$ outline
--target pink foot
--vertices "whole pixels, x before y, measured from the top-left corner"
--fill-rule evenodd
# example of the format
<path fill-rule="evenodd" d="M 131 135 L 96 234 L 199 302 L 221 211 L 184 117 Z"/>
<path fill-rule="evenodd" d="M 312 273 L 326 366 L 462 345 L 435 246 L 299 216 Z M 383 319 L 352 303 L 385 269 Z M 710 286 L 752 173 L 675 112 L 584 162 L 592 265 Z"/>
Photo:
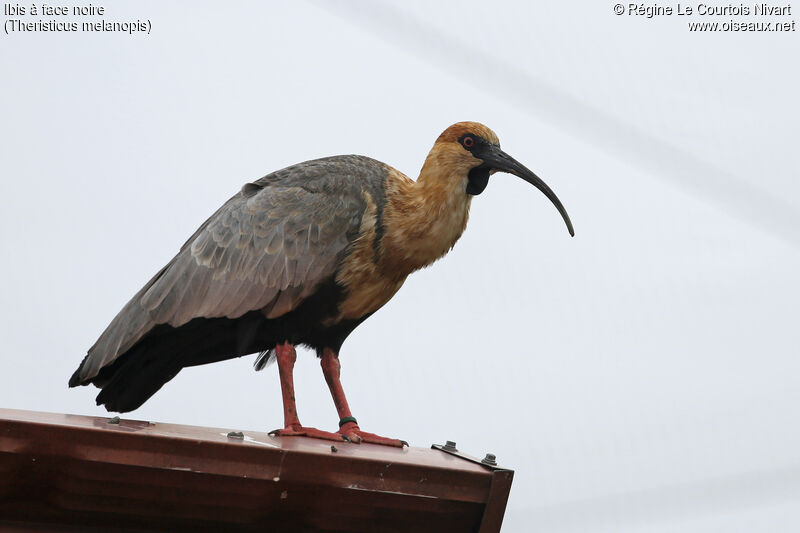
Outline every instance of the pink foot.
<path fill-rule="evenodd" d="M 339 433 L 344 439 L 357 444 L 362 442 L 401 448 L 404 446 L 408 447 L 408 443 L 402 440 L 384 437 L 375 434 L 362 431 L 356 423 L 352 422 L 347 422 L 340 428 Z"/>
<path fill-rule="evenodd" d="M 325 440 L 340 441 L 344 441 L 345 439 L 342 434 L 323 431 L 312 427 L 304 427 L 298 424 L 284 428 L 273 430 L 269 434 L 273 436 L 303 436 Z"/>

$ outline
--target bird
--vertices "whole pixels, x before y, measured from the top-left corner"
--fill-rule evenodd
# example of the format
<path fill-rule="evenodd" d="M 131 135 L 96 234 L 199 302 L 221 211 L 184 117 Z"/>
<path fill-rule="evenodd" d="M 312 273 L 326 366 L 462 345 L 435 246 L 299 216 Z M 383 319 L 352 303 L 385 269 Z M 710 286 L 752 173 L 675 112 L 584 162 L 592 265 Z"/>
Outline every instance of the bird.
<path fill-rule="evenodd" d="M 478 122 L 459 122 L 447 128 L 436 140 L 415 181 L 385 163 L 360 155 L 331 156 L 293 165 L 246 184 L 197 229 L 171 261 L 134 295 L 104 330 L 69 380 L 69 387 L 92 384 L 100 389 L 95 401 L 111 412 L 129 412 L 139 407 L 183 369 L 258 353 L 255 364 L 257 371 L 273 360 L 277 362 L 283 403 L 284 425 L 271 434 L 403 447 L 407 442 L 362 431 L 351 411 L 341 384 L 340 350 L 348 335 L 394 296 L 411 273 L 434 262 L 449 252 L 466 228 L 471 201 L 484 191 L 495 172 L 512 173 L 538 188 L 553 203 L 574 237 L 573 224 L 559 198 L 537 175 L 502 150 L 496 133 Z M 296 407 L 293 372 L 298 344 L 315 350 L 339 417 L 339 429 L 331 432 L 301 425 Z"/>

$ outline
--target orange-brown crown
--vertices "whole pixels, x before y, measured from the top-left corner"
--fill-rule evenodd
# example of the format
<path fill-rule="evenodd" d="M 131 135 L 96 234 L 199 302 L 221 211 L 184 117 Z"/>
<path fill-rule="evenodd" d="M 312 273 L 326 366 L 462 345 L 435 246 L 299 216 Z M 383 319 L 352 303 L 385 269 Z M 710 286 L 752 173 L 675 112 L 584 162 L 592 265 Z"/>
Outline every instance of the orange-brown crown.
<path fill-rule="evenodd" d="M 462 135 L 470 133 L 481 137 L 490 143 L 499 145 L 499 140 L 496 134 L 490 129 L 484 125 L 476 122 L 465 121 L 454 124 L 447 128 L 436 140 L 436 144 L 446 142 L 457 142 Z"/>

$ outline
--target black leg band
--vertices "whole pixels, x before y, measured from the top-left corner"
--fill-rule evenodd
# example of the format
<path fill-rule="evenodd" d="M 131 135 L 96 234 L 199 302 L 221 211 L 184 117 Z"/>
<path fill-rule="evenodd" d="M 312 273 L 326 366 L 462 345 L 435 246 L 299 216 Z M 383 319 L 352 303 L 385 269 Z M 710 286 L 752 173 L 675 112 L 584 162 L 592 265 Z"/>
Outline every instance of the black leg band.
<path fill-rule="evenodd" d="M 357 425 L 358 424 L 356 419 L 355 418 L 351 416 L 346 416 L 348 417 L 343 417 L 339 422 L 339 426 L 340 428 L 345 424 L 349 422 L 353 422 Z"/>

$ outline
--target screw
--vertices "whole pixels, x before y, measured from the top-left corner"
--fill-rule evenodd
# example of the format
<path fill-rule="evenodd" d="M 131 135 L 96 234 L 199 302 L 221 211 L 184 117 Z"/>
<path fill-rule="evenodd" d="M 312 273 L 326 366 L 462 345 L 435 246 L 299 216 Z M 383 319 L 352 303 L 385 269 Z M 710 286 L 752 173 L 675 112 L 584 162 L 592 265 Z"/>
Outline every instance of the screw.
<path fill-rule="evenodd" d="M 331 451 L 332 453 L 336 453 L 338 450 L 335 445 L 331 445 Z"/>
<path fill-rule="evenodd" d="M 496 466 L 497 464 L 495 455 L 490 453 L 487 453 L 485 457 L 481 462 L 481 463 L 492 466 Z"/>
<path fill-rule="evenodd" d="M 448 440 L 444 446 L 442 448 L 443 450 L 450 451 L 458 451 L 456 447 L 456 442 Z"/>
<path fill-rule="evenodd" d="M 120 417 L 118 416 L 116 416 L 108 420 L 107 424 L 119 424 L 120 422 Z"/>
<path fill-rule="evenodd" d="M 227 434 L 228 439 L 229 438 L 238 439 L 242 439 L 244 438 L 244 434 L 242 432 L 238 431 L 232 431 Z"/>

